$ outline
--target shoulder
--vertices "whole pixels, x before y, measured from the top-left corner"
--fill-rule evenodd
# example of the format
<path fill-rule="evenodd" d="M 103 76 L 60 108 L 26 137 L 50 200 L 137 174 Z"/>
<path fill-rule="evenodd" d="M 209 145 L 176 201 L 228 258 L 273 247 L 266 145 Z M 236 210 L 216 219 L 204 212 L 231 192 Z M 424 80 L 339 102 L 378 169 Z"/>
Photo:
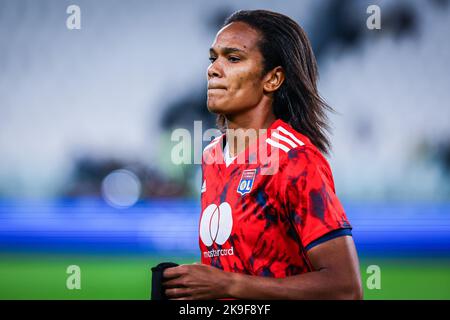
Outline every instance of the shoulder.
<path fill-rule="evenodd" d="M 225 134 L 223 134 L 215 138 L 203 149 L 203 153 L 204 155 L 207 154 L 211 153 L 211 152 L 222 140 Z"/>
<path fill-rule="evenodd" d="M 305 136 L 298 132 L 285 122 L 281 120 L 277 120 L 273 125 L 269 131 L 268 137 L 265 141 L 273 147 L 278 148 L 285 153 L 287 153 L 291 150 L 300 147 L 310 144 L 310 140 Z"/>
<path fill-rule="evenodd" d="M 315 146 L 311 145 L 306 145 L 301 147 L 295 148 L 289 151 L 286 156 L 284 161 L 286 165 L 311 166 L 322 166 L 329 167 L 329 164 L 327 160 L 322 154 Z"/>
<path fill-rule="evenodd" d="M 221 144 L 223 140 L 224 134 L 222 134 L 214 139 L 203 149 L 202 156 L 202 167 L 203 169 L 204 165 L 209 165 L 215 163 L 219 163 L 224 160 L 219 158 Z"/>
<path fill-rule="evenodd" d="M 308 137 L 297 131 L 288 124 L 280 120 L 279 125 L 275 126 L 267 142 L 272 143 L 279 147 L 284 152 L 280 152 L 280 168 L 283 173 L 288 175 L 293 174 L 298 175 L 303 172 L 307 171 L 310 172 L 317 171 L 325 175 L 328 179 L 332 179 L 330 166 L 327 160 L 317 147 L 313 145 Z"/>
<path fill-rule="evenodd" d="M 318 149 L 313 145 L 308 137 L 297 131 L 291 126 L 285 122 L 278 119 L 270 132 L 267 141 L 267 143 L 280 150 L 280 162 L 285 165 L 289 164 L 302 163 L 308 164 L 309 163 L 323 163 L 328 164 L 328 162 Z"/>

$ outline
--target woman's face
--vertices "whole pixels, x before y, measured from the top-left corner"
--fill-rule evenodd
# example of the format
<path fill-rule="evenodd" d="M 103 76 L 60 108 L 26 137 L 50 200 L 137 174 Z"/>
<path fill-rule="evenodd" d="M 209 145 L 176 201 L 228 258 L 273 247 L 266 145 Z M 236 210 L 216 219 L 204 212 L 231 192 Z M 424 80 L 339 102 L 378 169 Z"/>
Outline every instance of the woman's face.
<path fill-rule="evenodd" d="M 233 22 L 224 27 L 218 32 L 210 51 L 210 57 L 211 63 L 207 70 L 208 87 L 207 100 L 208 110 L 212 112 L 227 115 L 231 115 L 245 111 L 257 105 L 261 100 L 263 96 L 263 58 L 258 46 L 260 35 L 257 31 L 245 23 L 241 22 Z"/>

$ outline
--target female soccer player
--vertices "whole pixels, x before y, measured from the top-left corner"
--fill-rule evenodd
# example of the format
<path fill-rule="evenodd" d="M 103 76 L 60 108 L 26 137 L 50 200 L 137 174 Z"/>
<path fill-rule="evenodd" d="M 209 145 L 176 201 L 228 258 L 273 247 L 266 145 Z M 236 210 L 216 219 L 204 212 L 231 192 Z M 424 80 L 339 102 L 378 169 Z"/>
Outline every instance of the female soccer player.
<path fill-rule="evenodd" d="M 218 114 L 218 125 L 225 133 L 212 141 L 204 150 L 203 159 L 202 211 L 199 230 L 200 236 L 201 264 L 184 265 L 164 270 L 165 292 L 170 299 L 362 299 L 362 291 L 358 259 L 351 233 L 351 227 L 336 195 L 331 170 L 323 154 L 327 154 L 330 144 L 325 133 L 327 128 L 326 113 L 329 108 L 320 97 L 317 88 L 317 66 L 309 41 L 303 29 L 289 17 L 269 11 L 258 10 L 254 11 L 239 11 L 230 16 L 218 33 L 210 50 L 211 63 L 207 71 L 208 87 L 208 110 Z"/>

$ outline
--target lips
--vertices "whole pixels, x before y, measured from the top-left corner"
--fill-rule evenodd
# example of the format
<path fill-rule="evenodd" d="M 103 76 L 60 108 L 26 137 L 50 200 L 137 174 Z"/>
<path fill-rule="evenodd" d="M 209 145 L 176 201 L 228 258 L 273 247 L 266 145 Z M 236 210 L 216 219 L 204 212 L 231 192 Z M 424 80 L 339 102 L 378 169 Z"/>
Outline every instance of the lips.
<path fill-rule="evenodd" d="M 219 89 L 226 90 L 226 87 L 221 85 L 209 84 L 208 85 L 208 90 L 212 90 Z"/>

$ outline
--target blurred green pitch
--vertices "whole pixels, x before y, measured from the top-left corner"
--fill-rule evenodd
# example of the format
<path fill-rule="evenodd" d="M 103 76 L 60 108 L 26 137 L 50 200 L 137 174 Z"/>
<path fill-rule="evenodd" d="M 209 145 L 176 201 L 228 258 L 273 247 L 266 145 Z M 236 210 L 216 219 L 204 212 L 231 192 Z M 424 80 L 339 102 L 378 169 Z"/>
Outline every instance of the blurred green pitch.
<path fill-rule="evenodd" d="M 13 254 L 0 254 L 0 299 L 150 299 L 151 273 L 150 268 L 164 261 L 171 261 L 179 263 L 190 263 L 195 262 L 197 258 L 174 258 L 150 256 L 99 255 L 25 254 Z M 365 299 L 450 299 L 450 258 L 388 258 L 369 257 L 361 259 L 361 270 Z M 381 290 L 368 290 L 365 285 L 368 275 L 366 271 L 367 265 L 375 264 L 381 267 Z M 66 270 L 69 265 L 78 265 L 81 270 L 81 290 L 67 290 L 66 285 L 67 276 Z"/>

